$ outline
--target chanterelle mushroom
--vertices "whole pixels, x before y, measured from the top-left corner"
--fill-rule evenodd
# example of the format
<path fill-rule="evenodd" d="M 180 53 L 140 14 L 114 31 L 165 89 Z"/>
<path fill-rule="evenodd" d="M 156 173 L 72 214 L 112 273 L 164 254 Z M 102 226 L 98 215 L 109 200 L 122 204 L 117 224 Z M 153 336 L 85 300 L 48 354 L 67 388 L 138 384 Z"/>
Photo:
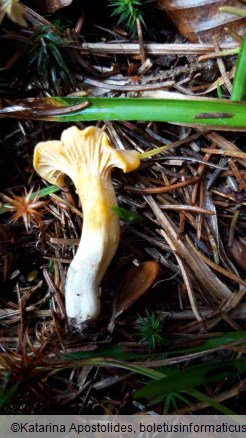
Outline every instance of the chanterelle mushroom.
<path fill-rule="evenodd" d="M 35 148 L 34 157 L 34 167 L 40 176 L 53 185 L 64 186 L 65 174 L 71 178 L 81 201 L 83 212 L 83 227 L 81 240 L 75 256 L 68 270 L 65 289 L 66 310 L 70 326 L 77 330 L 82 329 L 84 324 L 98 317 L 100 310 L 99 286 L 103 276 L 118 246 L 120 234 L 120 228 L 119 219 L 112 210 L 112 206 L 116 204 L 116 199 L 111 179 L 111 172 L 114 166 L 120 168 L 125 172 L 129 172 L 137 168 L 140 163 L 139 153 L 135 151 L 116 150 L 112 148 L 105 133 L 100 129 L 92 126 L 81 130 L 74 126 L 63 131 L 60 141 L 48 141 L 39 143 Z"/>

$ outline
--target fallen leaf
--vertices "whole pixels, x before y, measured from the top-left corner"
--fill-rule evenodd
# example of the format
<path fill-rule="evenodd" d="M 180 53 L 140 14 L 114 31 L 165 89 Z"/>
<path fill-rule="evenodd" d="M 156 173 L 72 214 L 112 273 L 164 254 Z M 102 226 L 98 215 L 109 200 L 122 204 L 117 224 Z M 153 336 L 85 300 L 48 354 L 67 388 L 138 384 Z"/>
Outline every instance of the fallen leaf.
<path fill-rule="evenodd" d="M 40 13 L 53 13 L 62 8 L 69 6 L 72 2 L 74 0 L 32 0 L 32 6 Z"/>
<path fill-rule="evenodd" d="M 225 30 L 226 27 L 240 35 L 242 35 L 245 29 L 246 18 L 234 16 L 220 11 L 218 7 L 228 2 L 213 0 L 206 0 L 202 2 L 197 0 L 184 0 L 180 2 L 180 0 L 157 0 L 159 7 L 171 20 L 178 30 L 181 35 L 185 35 L 191 42 L 210 42 L 214 36 L 220 43 L 232 41 L 232 37 Z M 243 8 L 239 0 L 233 0 L 233 5 L 239 8 Z"/>
<path fill-rule="evenodd" d="M 129 270 L 123 279 L 119 289 L 116 294 L 112 306 L 112 315 L 108 328 L 112 333 L 114 326 L 114 322 L 116 318 L 139 299 L 153 284 L 157 279 L 160 273 L 160 266 L 158 262 L 152 261 L 148 261 L 140 264 L 140 266 L 135 266 Z"/>

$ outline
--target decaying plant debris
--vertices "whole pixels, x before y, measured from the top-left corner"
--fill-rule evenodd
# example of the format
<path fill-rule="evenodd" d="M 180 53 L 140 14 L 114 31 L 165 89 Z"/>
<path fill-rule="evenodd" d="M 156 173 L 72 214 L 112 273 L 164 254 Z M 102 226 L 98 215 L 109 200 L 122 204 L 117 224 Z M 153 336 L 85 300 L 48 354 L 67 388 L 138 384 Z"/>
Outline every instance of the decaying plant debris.
<path fill-rule="evenodd" d="M 32 168 L 33 149 L 38 142 L 59 138 L 64 128 L 75 124 L 81 129 L 90 126 L 88 122 L 65 123 L 47 122 L 6 118 L 0 121 L 1 128 L 0 159 L 1 204 L 0 253 L 1 257 L 0 360 L 2 383 L 2 411 L 9 413 L 63 413 L 115 414 L 149 412 L 214 412 L 223 408 L 244 414 L 244 407 L 240 400 L 245 387 L 244 375 L 230 374 L 228 379 L 200 385 L 198 390 L 174 393 L 158 398 L 150 405 L 147 397 L 141 400 L 134 397 L 134 392 L 159 375 L 172 375 L 183 369 L 213 361 L 241 360 L 245 352 L 246 274 L 246 165 L 245 132 L 215 132 L 211 128 L 154 122 L 110 121 L 91 123 L 105 130 L 113 146 L 118 149 L 134 149 L 142 154 L 167 144 L 169 149 L 163 153 L 143 158 L 140 168 L 125 176 L 119 169 L 113 172 L 113 182 L 120 209 L 114 212 L 121 217 L 121 237 L 118 250 L 101 284 L 102 313 L 92 331 L 71 337 L 67 326 L 64 302 L 64 287 L 67 269 L 78 247 L 83 219 L 78 197 L 71 182 L 67 181 L 66 187 L 43 196 L 46 185 Z M 2 63 L 1 96 L 4 100 L 73 95 L 116 97 L 163 97 L 164 89 L 182 94 L 215 97 L 218 86 L 224 97 L 229 98 L 236 60 L 233 54 L 217 61 L 212 54 L 228 47 L 183 43 L 171 26 L 161 33 L 157 14 L 152 4 L 153 21 L 157 27 L 156 41 L 143 29 L 143 37 L 153 49 L 150 53 L 137 39 L 132 41 L 124 30 L 116 26 L 116 21 L 107 13 L 94 17 L 86 5 L 84 9 L 75 2 L 67 10 L 71 21 L 63 27 L 55 25 L 31 9 L 26 9 L 27 28 L 21 28 L 5 20 L 1 28 Z M 141 273 L 141 287 L 132 290 L 131 270 L 137 274 L 137 266 Z M 168 42 L 168 53 L 159 53 L 159 47 Z M 14 394 L 10 402 L 3 402 L 11 390 Z M 238 42 L 229 47 L 238 51 Z M 204 63 L 199 60 L 201 53 L 205 58 Z M 113 53 L 111 44 L 118 48 Z"/>

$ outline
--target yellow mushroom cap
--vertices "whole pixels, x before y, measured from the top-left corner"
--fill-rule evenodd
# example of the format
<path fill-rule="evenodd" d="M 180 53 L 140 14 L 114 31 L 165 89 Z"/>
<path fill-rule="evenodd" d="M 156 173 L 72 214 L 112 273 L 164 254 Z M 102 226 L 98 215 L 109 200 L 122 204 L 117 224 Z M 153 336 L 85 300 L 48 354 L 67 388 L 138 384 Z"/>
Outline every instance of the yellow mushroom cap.
<path fill-rule="evenodd" d="M 67 174 L 73 181 L 76 187 L 80 183 L 86 175 L 96 176 L 103 175 L 107 176 L 114 166 L 120 168 L 126 173 L 135 170 L 140 164 L 140 155 L 137 151 L 115 150 L 109 143 L 106 133 L 97 127 L 91 126 L 83 130 L 73 126 L 63 131 L 60 141 L 52 140 L 38 143 L 35 149 L 33 163 L 35 169 L 39 175 L 50 183 L 59 186 L 64 186 L 64 179 Z"/>

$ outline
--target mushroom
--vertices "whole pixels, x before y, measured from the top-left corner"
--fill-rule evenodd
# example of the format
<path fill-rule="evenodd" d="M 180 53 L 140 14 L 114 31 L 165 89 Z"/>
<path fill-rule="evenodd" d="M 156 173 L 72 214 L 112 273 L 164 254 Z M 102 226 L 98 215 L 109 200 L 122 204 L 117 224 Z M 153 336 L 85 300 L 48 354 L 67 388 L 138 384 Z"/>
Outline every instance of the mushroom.
<path fill-rule="evenodd" d="M 61 141 L 48 141 L 37 144 L 34 154 L 34 167 L 41 177 L 53 185 L 64 186 L 66 174 L 70 177 L 74 184 L 82 205 L 83 215 L 83 226 L 81 239 L 76 254 L 69 267 L 65 284 L 65 303 L 69 326 L 76 331 L 81 331 L 92 321 L 99 317 L 100 310 L 99 285 L 116 251 L 120 236 L 120 226 L 119 219 L 113 211 L 111 207 L 117 204 L 111 177 L 113 167 L 121 168 L 125 172 L 129 172 L 137 168 L 140 163 L 140 155 L 137 151 L 115 150 L 110 144 L 104 131 L 94 126 L 81 130 L 74 126 L 64 130 L 61 136 Z"/>

